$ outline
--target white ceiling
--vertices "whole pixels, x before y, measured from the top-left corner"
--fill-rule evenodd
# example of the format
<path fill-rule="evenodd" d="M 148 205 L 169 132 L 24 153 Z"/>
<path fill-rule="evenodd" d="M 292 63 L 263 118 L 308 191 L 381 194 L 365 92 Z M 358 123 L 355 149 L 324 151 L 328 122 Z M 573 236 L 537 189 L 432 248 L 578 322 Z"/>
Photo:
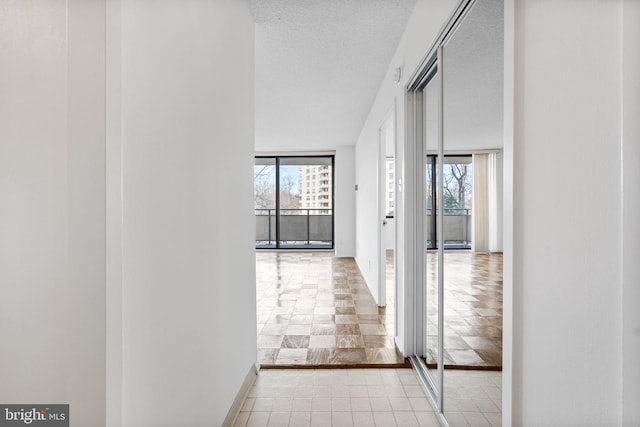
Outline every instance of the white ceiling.
<path fill-rule="evenodd" d="M 331 150 L 338 146 L 354 144 L 362 127 L 415 4 L 415 0 L 249 0 L 256 25 L 256 75 L 255 79 L 256 89 L 255 111 L 256 151 L 306 151 Z"/>

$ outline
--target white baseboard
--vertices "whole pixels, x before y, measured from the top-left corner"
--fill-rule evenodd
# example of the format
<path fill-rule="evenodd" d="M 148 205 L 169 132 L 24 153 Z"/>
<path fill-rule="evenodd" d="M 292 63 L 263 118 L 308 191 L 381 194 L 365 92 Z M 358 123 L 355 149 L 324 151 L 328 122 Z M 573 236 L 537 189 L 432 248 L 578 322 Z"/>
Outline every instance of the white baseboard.
<path fill-rule="evenodd" d="M 231 407 L 221 427 L 232 427 L 236 419 L 249 392 L 255 381 L 258 371 L 255 364 L 251 364 L 250 368 L 240 389 L 237 394 Z"/>

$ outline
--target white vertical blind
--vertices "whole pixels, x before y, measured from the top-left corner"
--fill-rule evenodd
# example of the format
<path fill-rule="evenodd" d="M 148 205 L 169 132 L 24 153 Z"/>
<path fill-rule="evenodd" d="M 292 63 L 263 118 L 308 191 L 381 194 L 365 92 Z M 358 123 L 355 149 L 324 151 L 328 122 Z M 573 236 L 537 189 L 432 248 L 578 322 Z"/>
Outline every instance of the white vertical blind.
<path fill-rule="evenodd" d="M 488 176 L 488 207 L 489 252 L 496 252 L 499 250 L 498 231 L 498 196 L 497 167 L 497 153 L 489 153 L 488 156 L 487 168 Z"/>
<path fill-rule="evenodd" d="M 472 231 L 473 235 L 472 244 L 472 251 L 477 252 L 494 252 L 499 250 L 498 235 L 497 159 L 496 153 L 478 153 L 473 155 L 473 190 Z"/>
<path fill-rule="evenodd" d="M 472 244 L 472 252 L 489 252 L 489 210 L 488 195 L 489 191 L 488 166 L 488 155 L 483 153 L 473 155 L 473 190 L 472 229 L 473 233 Z"/>

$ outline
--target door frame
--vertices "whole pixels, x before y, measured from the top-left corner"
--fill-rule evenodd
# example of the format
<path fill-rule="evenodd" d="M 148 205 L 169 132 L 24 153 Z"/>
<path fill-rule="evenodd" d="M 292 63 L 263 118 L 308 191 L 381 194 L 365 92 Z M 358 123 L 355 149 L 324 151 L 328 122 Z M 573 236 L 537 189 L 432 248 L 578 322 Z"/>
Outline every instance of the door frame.
<path fill-rule="evenodd" d="M 386 228 L 388 225 L 386 216 L 386 192 L 388 191 L 386 184 L 386 162 L 387 156 L 386 152 L 387 140 L 386 136 L 389 126 L 392 126 L 393 143 L 394 163 L 396 158 L 397 134 L 397 115 L 396 100 L 394 96 L 394 102 L 388 113 L 378 129 L 378 138 L 377 191 L 377 220 L 378 267 L 378 306 L 383 307 L 387 305 L 386 262 Z M 397 261 L 397 237 L 394 243 L 394 266 Z M 394 279 L 396 291 L 395 295 L 397 295 L 398 280 L 396 275 Z M 397 194 L 397 180 L 394 180 L 394 194 Z M 397 221 L 394 221 L 394 231 L 397 235 Z"/>

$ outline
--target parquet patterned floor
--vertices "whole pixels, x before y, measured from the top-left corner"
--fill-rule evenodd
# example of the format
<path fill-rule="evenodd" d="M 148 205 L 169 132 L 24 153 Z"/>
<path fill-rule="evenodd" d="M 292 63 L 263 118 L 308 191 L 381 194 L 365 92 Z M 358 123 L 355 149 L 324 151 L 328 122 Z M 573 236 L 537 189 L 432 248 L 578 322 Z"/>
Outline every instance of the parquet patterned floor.
<path fill-rule="evenodd" d="M 387 307 L 377 307 L 354 260 L 350 258 L 335 258 L 331 252 L 274 252 L 258 251 L 256 256 L 257 284 L 258 362 L 264 366 L 312 366 L 327 365 L 400 366 L 406 362 L 396 350 L 393 338 L 394 334 L 395 297 L 394 293 L 393 256 L 390 250 L 387 255 Z M 501 368 L 502 339 L 502 256 L 498 254 L 476 254 L 466 251 L 450 251 L 445 254 L 445 367 Z M 427 344 L 434 343 L 435 313 L 430 305 L 427 326 Z M 437 253 L 428 252 L 427 261 L 431 272 L 437 263 Z M 427 361 L 432 364 L 437 351 L 430 347 Z M 437 276 L 432 275 L 429 280 L 437 280 Z"/>
<path fill-rule="evenodd" d="M 469 251 L 446 251 L 444 266 L 444 367 L 459 367 L 500 369 L 502 365 L 502 311 L 503 295 L 502 254 L 475 254 Z M 437 354 L 437 272 L 437 251 L 428 251 L 427 256 L 427 348 L 428 352 L 427 363 L 431 365 L 435 363 Z"/>
<path fill-rule="evenodd" d="M 257 264 L 257 297 L 258 353 L 259 363 L 264 366 L 345 365 L 397 365 L 405 365 L 405 360 L 395 348 L 393 322 L 393 304 L 381 309 L 376 305 L 354 260 L 350 258 L 335 258 L 330 252 L 267 252 L 259 251 L 256 256 Z"/>

